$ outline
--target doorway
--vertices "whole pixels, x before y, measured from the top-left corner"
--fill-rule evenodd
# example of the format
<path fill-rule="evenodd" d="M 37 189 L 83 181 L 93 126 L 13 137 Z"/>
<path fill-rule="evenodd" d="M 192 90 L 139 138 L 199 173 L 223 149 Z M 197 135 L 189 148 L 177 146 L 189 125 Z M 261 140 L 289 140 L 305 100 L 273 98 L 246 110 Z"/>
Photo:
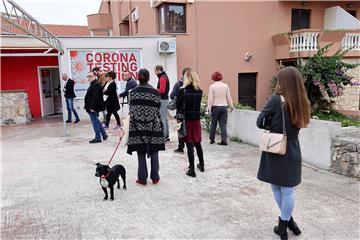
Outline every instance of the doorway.
<path fill-rule="evenodd" d="M 252 108 L 256 109 L 256 85 L 257 73 L 238 73 L 238 102 L 243 105 L 251 106 Z"/>
<path fill-rule="evenodd" d="M 47 116 L 58 114 L 62 114 L 61 94 L 60 83 L 59 69 L 56 65 L 56 67 L 38 67 L 39 83 L 40 95 L 41 109 L 42 117 Z"/>

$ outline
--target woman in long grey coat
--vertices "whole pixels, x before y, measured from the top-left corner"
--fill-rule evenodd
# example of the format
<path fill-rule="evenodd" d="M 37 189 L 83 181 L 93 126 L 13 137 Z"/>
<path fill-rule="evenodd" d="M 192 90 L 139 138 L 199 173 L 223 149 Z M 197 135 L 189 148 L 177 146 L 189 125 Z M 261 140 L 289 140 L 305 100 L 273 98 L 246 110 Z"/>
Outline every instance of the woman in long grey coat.
<path fill-rule="evenodd" d="M 295 200 L 295 193 L 294 188 L 301 183 L 301 172 L 302 162 L 300 146 L 298 136 L 300 129 L 305 127 L 309 124 L 310 118 L 310 104 L 305 90 L 303 78 L 298 70 L 294 67 L 287 67 L 279 71 L 277 78 L 277 84 L 275 92 L 271 97 L 257 119 L 257 127 L 267 129 L 271 132 L 278 133 L 283 133 L 282 104 L 280 94 L 285 98 L 284 112 L 285 118 L 285 125 L 287 136 L 287 140 L 286 155 L 281 155 L 265 152 L 262 153 L 257 179 L 271 184 L 272 190 L 277 204 L 280 210 L 279 225 L 274 228 L 274 232 L 279 235 L 282 240 L 287 238 L 287 227 L 291 230 L 298 236 L 301 232 L 292 216 Z"/>
<path fill-rule="evenodd" d="M 130 154 L 136 150 L 138 157 L 138 178 L 136 182 L 141 185 L 146 185 L 148 176 L 146 160 L 146 156 L 151 157 L 151 170 L 150 177 L 152 180 L 153 184 L 157 184 L 160 178 L 159 173 L 159 168 L 158 151 L 165 150 L 165 140 L 163 132 L 163 127 L 160 115 L 160 93 L 148 83 L 149 79 L 149 72 L 145 69 L 141 69 L 138 74 L 138 78 L 140 85 L 133 89 L 130 93 L 130 101 L 129 105 L 130 109 L 130 117 L 129 130 L 128 147 L 127 152 Z"/>

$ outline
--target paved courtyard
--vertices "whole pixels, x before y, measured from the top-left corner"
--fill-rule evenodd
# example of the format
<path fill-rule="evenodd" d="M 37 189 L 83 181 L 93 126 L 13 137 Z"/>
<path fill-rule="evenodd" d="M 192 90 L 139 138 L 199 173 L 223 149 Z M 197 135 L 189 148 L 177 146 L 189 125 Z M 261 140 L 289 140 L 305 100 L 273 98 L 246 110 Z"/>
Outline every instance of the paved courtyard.
<path fill-rule="evenodd" d="M 167 144 L 167 151 L 160 152 L 160 183 L 155 186 L 149 183 L 145 188 L 135 184 L 137 169 L 136 155 L 131 156 L 126 153 L 126 147 L 121 146 L 112 164 L 123 164 L 127 170 L 127 191 L 115 189 L 115 201 L 102 201 L 103 193 L 95 176 L 95 163 L 108 161 L 117 143 L 118 130 L 110 130 L 108 140 L 100 144 L 91 145 L 87 142 L 93 138 L 91 124 L 84 120 L 76 125 L 68 125 L 69 136 L 63 137 L 62 121 L 58 118 L 34 122 L 30 126 L 3 127 L 1 137 L 2 148 L 1 221 L 1 239 L 118 239 L 122 238 L 175 239 L 279 239 L 272 231 L 279 213 L 272 196 L 269 185 L 258 181 L 256 177 L 260 154 L 257 148 L 233 142 L 227 147 L 208 144 L 205 132 L 203 144 L 206 168 L 204 173 L 197 172 L 197 178 L 193 179 L 184 175 L 188 164 L 186 155 L 172 153 L 176 146 L 176 136 L 172 133 L 171 142 Z M 303 165 L 303 183 L 296 189 L 297 200 L 294 215 L 303 231 L 303 235 L 296 237 L 290 232 L 289 239 L 359 239 L 359 181 Z"/>

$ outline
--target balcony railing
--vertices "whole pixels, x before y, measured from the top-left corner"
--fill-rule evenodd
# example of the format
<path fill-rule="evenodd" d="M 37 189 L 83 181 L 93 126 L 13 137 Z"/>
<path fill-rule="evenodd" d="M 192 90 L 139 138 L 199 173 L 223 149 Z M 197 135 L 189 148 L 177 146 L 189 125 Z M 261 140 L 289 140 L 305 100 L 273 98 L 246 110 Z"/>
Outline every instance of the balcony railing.
<path fill-rule="evenodd" d="M 330 44 L 329 50 L 326 54 L 330 56 L 336 53 L 339 49 L 348 50 L 345 56 L 348 57 L 358 57 L 360 52 L 360 29 L 348 30 L 341 29 L 337 30 L 309 29 L 302 29 L 287 33 L 282 33 L 272 36 L 272 39 L 275 46 L 275 53 L 276 59 L 306 58 L 315 54 L 317 50 Z"/>
<path fill-rule="evenodd" d="M 318 47 L 318 37 L 319 33 L 317 32 L 302 32 L 300 33 L 296 33 L 289 36 L 290 40 L 290 52 L 300 52 L 317 51 Z"/>
<path fill-rule="evenodd" d="M 356 51 L 360 51 L 360 33 L 346 33 L 342 40 L 342 49 L 345 50 Z"/>

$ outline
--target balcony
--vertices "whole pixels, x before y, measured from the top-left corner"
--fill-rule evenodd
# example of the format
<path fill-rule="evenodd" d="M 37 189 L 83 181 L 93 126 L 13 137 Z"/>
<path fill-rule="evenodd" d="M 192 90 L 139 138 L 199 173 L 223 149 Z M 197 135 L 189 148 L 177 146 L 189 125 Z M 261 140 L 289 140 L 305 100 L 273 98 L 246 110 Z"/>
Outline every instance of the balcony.
<path fill-rule="evenodd" d="M 92 14 L 87 16 L 88 20 L 88 27 L 89 31 L 107 31 L 112 29 L 112 15 L 110 14 Z"/>
<path fill-rule="evenodd" d="M 344 56 L 349 57 L 360 57 L 360 30 L 335 30 L 329 31 L 317 29 L 305 29 L 303 30 L 299 30 L 288 33 L 278 34 L 272 37 L 275 48 L 275 53 L 276 59 L 281 59 L 304 58 L 314 55 L 318 49 L 325 46 L 330 43 L 334 43 L 333 44 L 328 53 L 330 55 L 334 54 L 338 49 L 349 50 L 349 52 Z"/>
<path fill-rule="evenodd" d="M 350 49 L 350 51 L 360 51 L 360 33 L 346 33 L 342 40 L 342 49 L 346 50 Z"/>
<path fill-rule="evenodd" d="M 319 33 L 317 32 L 303 32 L 301 33 L 296 33 L 289 36 L 290 42 L 290 52 L 298 52 L 303 51 L 307 52 L 312 51 L 317 51 L 318 47 L 317 45 L 317 41 Z"/>

